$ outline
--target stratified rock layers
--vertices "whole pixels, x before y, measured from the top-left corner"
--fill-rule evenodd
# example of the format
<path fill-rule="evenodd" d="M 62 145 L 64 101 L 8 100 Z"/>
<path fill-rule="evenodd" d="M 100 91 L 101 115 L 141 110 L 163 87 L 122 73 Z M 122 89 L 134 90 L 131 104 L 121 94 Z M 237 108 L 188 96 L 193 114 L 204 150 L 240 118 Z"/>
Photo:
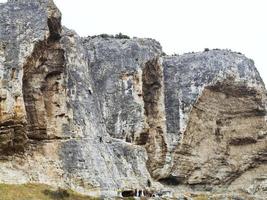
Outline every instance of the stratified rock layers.
<path fill-rule="evenodd" d="M 207 52 L 191 54 L 187 54 L 177 57 L 170 57 L 165 60 L 165 100 L 167 124 L 167 133 L 172 149 L 173 161 L 174 163 L 171 172 L 169 176 L 180 184 L 187 184 L 194 188 L 209 190 L 217 188 L 222 188 L 226 186 L 235 187 L 235 180 L 243 176 L 250 176 L 249 173 L 256 169 L 263 169 L 258 171 L 258 174 L 250 184 L 252 188 L 253 181 L 262 183 L 260 187 L 265 187 L 266 180 L 260 178 L 266 176 L 266 94 L 264 86 L 257 71 L 254 66 L 252 61 L 237 53 L 233 53 L 228 51 L 213 50 Z M 171 110 L 180 115 L 177 120 L 173 115 Z M 171 85 L 172 79 L 175 84 Z"/>
<path fill-rule="evenodd" d="M 267 186 L 266 175 L 267 134 L 266 119 L 266 93 L 264 85 L 254 65 L 253 61 L 240 54 L 226 50 L 213 50 L 176 56 L 164 56 L 160 44 L 152 39 L 100 36 L 81 38 L 76 33 L 61 26 L 61 15 L 51 0 L 28 1 L 24 0 L 10 0 L 7 4 L 0 4 L 0 182 L 17 184 L 31 182 L 71 188 L 79 192 L 96 196 L 124 196 L 162 194 L 173 196 L 182 191 L 199 192 L 207 191 L 217 193 L 224 191 L 241 191 L 259 199 L 266 195 Z"/>

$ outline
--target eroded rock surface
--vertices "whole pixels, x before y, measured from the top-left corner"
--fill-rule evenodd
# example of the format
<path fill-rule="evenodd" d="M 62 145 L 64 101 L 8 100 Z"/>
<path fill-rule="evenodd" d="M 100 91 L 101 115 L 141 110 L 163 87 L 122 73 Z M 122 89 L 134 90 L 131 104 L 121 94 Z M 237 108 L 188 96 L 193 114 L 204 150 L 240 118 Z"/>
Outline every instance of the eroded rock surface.
<path fill-rule="evenodd" d="M 164 56 L 160 44 L 152 39 L 127 38 L 122 35 L 115 37 L 104 35 L 82 38 L 72 31 L 62 27 L 60 13 L 51 0 L 12 0 L 0 5 L 0 183 L 41 183 L 73 189 L 79 192 L 96 196 L 150 196 L 154 195 L 179 197 L 183 193 L 193 193 L 190 198 L 199 193 L 212 194 L 218 193 L 217 198 L 223 191 L 222 199 L 237 191 L 241 198 L 246 194 L 250 198 L 263 199 L 266 194 L 266 159 L 267 155 L 266 98 L 266 90 L 253 61 L 240 54 L 226 50 L 213 50 L 176 56 Z"/>
<path fill-rule="evenodd" d="M 210 189 L 225 187 L 231 185 L 238 177 L 242 177 L 245 172 L 249 173 L 250 169 L 266 168 L 266 126 L 266 94 L 263 82 L 254 66 L 252 61 L 237 53 L 219 50 L 214 50 L 206 52 L 193 54 L 187 54 L 177 57 L 168 57 L 164 63 L 166 88 L 165 96 L 166 108 L 171 109 L 178 113 L 180 117 L 176 120 L 173 116 L 171 110 L 166 110 L 167 120 L 167 134 L 169 138 L 169 146 L 172 147 L 173 165 L 170 175 L 171 179 L 176 179 L 178 183 L 188 184 L 195 188 Z M 264 170 L 258 170 L 258 177 L 262 176 L 267 172 Z M 176 82 L 175 86 L 168 83 L 170 79 Z M 184 78 L 179 75 L 183 74 Z M 173 101 L 177 99 L 180 101 Z"/>

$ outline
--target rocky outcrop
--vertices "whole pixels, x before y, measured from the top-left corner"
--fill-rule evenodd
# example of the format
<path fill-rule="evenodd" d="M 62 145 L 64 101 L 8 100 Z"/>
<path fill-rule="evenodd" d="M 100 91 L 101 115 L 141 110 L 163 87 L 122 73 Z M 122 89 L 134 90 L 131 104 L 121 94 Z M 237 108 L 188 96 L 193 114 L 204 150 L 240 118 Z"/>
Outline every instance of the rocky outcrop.
<path fill-rule="evenodd" d="M 159 43 L 152 39 L 129 38 L 121 35 L 115 37 L 104 35 L 82 38 L 72 31 L 62 27 L 60 13 L 52 1 L 48 0 L 12 0 L 0 5 L 0 182 L 17 184 L 22 183 L 41 183 L 73 189 L 81 193 L 97 196 L 149 196 L 156 195 L 177 197 L 184 192 L 191 193 L 208 192 L 212 194 L 226 192 L 228 196 L 234 191 L 260 199 L 266 195 L 266 156 L 267 152 L 266 137 L 266 89 L 252 61 L 243 55 L 227 50 L 213 50 L 176 56 L 165 56 Z"/>
<path fill-rule="evenodd" d="M 207 52 L 191 54 L 187 54 L 177 57 L 169 57 L 164 64 L 166 88 L 165 96 L 167 109 L 172 109 L 181 116 L 177 119 L 173 117 L 171 110 L 166 110 L 167 122 L 167 134 L 169 138 L 169 144 L 173 153 L 173 166 L 171 170 L 170 177 L 175 178 L 179 184 L 188 184 L 194 187 L 205 189 L 211 189 L 225 187 L 232 184 L 238 177 L 242 177 L 244 173 L 256 168 L 262 168 L 266 167 L 264 160 L 266 156 L 266 118 L 266 94 L 264 85 L 252 61 L 237 53 L 219 50 L 213 50 Z M 262 176 L 267 172 L 260 169 L 258 177 Z M 177 84 L 169 84 L 173 82 Z"/>

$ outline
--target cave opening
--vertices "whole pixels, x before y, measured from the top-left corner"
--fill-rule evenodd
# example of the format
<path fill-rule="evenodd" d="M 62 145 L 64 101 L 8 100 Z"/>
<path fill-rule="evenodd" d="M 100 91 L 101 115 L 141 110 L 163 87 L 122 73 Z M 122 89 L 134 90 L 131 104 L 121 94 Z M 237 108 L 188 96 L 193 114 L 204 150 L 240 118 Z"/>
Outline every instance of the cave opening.
<path fill-rule="evenodd" d="M 133 190 L 124 190 L 126 191 L 122 191 L 122 197 L 135 197 L 135 191 Z"/>
<path fill-rule="evenodd" d="M 163 183 L 161 184 L 170 185 L 178 185 L 182 183 L 182 179 L 179 177 L 171 175 L 167 176 L 169 177 L 159 179 L 159 182 Z"/>

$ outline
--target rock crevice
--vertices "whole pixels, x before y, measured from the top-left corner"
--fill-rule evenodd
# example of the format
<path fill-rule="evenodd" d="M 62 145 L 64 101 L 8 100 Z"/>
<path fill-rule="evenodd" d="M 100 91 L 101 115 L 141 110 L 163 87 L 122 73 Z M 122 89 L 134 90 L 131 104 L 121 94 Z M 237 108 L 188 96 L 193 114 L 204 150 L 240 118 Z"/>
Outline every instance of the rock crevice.
<path fill-rule="evenodd" d="M 100 197 L 137 196 L 179 197 L 180 193 L 224 193 L 222 198 L 231 196 L 232 192 L 236 192 L 240 195 L 247 194 L 259 199 L 266 197 L 266 156 L 267 152 L 266 99 L 266 92 L 264 84 L 252 60 L 239 53 L 218 49 L 169 57 L 163 53 L 160 44 L 152 39 L 129 38 L 121 34 L 115 37 L 104 34 L 85 38 L 79 37 L 76 33 L 61 26 L 61 14 L 51 0 L 11 0 L 0 6 L 0 183 L 41 183 L 73 189 L 78 192 Z"/>
<path fill-rule="evenodd" d="M 150 172 L 153 177 L 157 179 L 158 177 L 162 176 L 162 171 L 161 171 L 166 163 L 166 158 L 168 150 L 166 139 L 166 127 L 164 99 L 163 71 L 162 64 L 158 58 L 147 62 L 142 72 L 142 88 L 144 105 L 145 119 L 148 126 L 144 131 L 142 135 L 146 142 L 142 141 L 146 144 L 146 149 L 148 154 L 148 158 L 147 165 Z"/>

